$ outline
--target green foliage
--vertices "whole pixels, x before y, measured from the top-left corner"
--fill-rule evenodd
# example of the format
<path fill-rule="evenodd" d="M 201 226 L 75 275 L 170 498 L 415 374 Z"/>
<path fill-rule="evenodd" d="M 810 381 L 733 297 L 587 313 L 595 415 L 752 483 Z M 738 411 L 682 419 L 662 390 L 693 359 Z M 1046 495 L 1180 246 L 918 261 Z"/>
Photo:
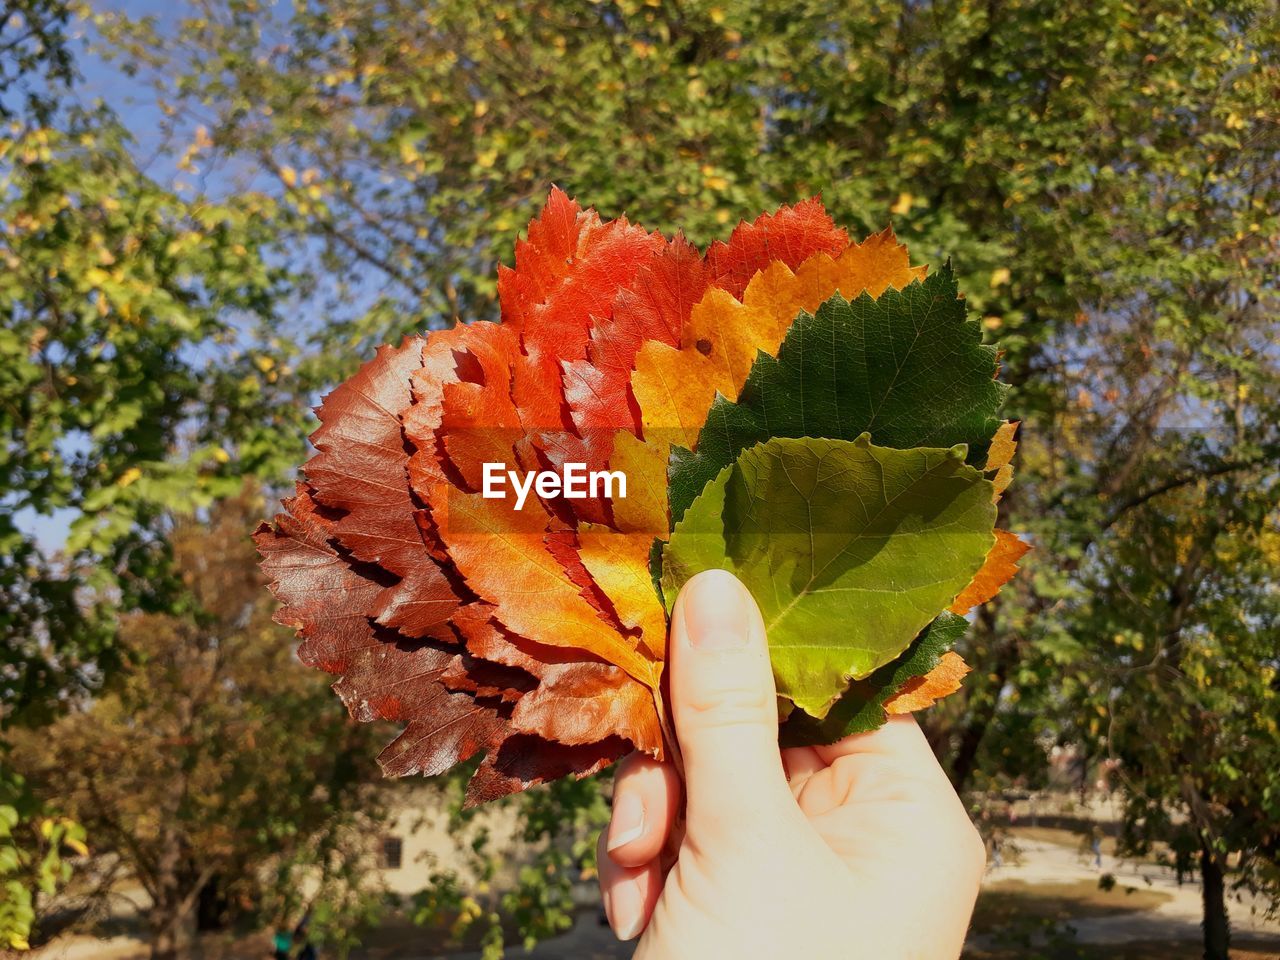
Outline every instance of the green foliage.
<path fill-rule="evenodd" d="M 7 950 L 27 950 L 36 918 L 35 897 L 40 894 L 51 895 L 71 877 L 69 854 L 87 855 L 84 827 L 65 817 L 49 815 L 21 777 L 9 769 L 0 770 L 0 893 L 0 946 Z"/>
<path fill-rule="evenodd" d="M 1229 881 L 1237 888 L 1274 895 L 1280 875 L 1280 689 L 1275 639 L 1280 629 L 1280 515 L 1276 514 L 1277 479 L 1252 487 L 1204 479 L 1125 521 L 1109 551 L 1088 567 L 1091 588 L 1077 615 L 1092 639 L 1082 654 L 1088 680 L 1075 695 L 1080 735 L 1101 754 L 1119 760 L 1118 775 L 1125 786 L 1122 842 L 1127 852 L 1150 854 L 1158 844 L 1168 844 L 1172 864 L 1182 872 L 1195 871 L 1202 856 L 1223 865 L 1236 852 L 1240 862 Z"/>
<path fill-rule="evenodd" d="M 164 540 L 166 511 L 191 512 L 239 490 L 242 475 L 276 476 L 300 454 L 302 412 L 282 401 L 276 382 L 290 350 L 269 332 L 284 273 L 263 260 L 270 210 L 257 201 L 222 203 L 183 199 L 139 173 L 125 131 L 106 111 L 60 114 L 58 127 L 13 125 L 0 138 L 0 262 L 0 310 L 7 319 L 0 336 L 0 484 L 7 508 L 0 519 L 0 594 L 4 599 L 0 628 L 18 666 L 0 681 L 7 710 L 37 709 L 72 685 L 90 684 L 95 663 L 111 642 L 110 608 L 163 607 L 173 595 Z M 70 518 L 65 565 L 51 566 L 14 520 L 18 510 Z M 87 604 L 74 599 L 79 587 L 92 588 Z"/>
<path fill-rule="evenodd" d="M 967 319 L 950 266 L 902 291 L 888 290 L 875 300 L 865 293 L 851 304 L 838 294 L 811 314 L 800 313 L 775 357 L 761 353 L 737 402 L 717 395 L 699 436 L 696 451 L 673 449 L 670 482 L 672 524 L 677 522 L 699 491 L 744 449 L 771 437 L 821 437 L 851 440 L 866 431 L 877 445 L 900 449 L 968 444 L 967 461 L 981 469 L 999 422 L 995 415 L 1006 389 L 994 380 L 997 369 L 995 349 L 981 345 L 981 326 Z"/>
<path fill-rule="evenodd" d="M 479 882 L 464 884 L 455 870 L 434 870 L 427 887 L 413 897 L 411 917 L 416 924 L 444 932 L 449 943 L 478 943 L 486 960 L 503 957 L 507 926 L 513 924 L 527 950 L 539 940 L 570 930 L 575 916 L 574 886 L 594 878 L 597 834 L 608 823 L 609 809 L 600 792 L 602 777 L 585 780 L 559 779 L 544 786 L 485 806 L 483 811 L 516 806 L 520 813 L 520 840 L 528 845 L 529 859 L 517 868 L 515 882 L 506 890 L 493 883 L 498 869 L 489 832 L 476 824 L 482 808 L 464 809 L 464 789 L 470 770 L 451 774 L 448 796 L 440 799 L 448 806 L 450 832 L 466 852 L 465 865 Z"/>
<path fill-rule="evenodd" d="M 674 530 L 663 554 L 663 592 L 669 608 L 683 584 L 702 569 L 728 569 L 741 579 L 761 606 L 779 693 L 812 716 L 822 718 L 851 679 L 861 679 L 895 658 L 968 584 L 992 547 L 995 515 L 991 483 L 964 462 L 965 448 L 896 450 L 872 445 L 866 432 L 856 440 L 774 439 L 750 448 L 709 483 Z M 831 623 L 843 624 L 839 635 L 831 636 Z"/>

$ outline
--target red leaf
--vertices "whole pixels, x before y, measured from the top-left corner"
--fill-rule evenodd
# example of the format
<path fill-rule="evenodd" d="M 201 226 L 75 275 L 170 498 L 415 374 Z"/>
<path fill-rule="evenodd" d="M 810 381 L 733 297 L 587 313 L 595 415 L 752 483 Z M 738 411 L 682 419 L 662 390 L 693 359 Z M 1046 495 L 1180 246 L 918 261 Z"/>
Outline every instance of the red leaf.
<path fill-rule="evenodd" d="M 791 206 L 783 206 L 771 214 L 761 214 L 752 224 L 740 223 L 727 243 L 715 242 L 708 250 L 706 259 L 711 282 L 740 299 L 752 277 L 773 261 L 780 261 L 793 271 L 813 254 L 823 252 L 835 258 L 848 246 L 848 232 L 836 226 L 818 198 L 812 198 Z"/>
<path fill-rule="evenodd" d="M 625 429 L 639 434 L 639 416 L 629 395 L 629 382 L 636 354 L 647 339 L 676 345 L 694 304 L 701 299 L 708 284 L 702 259 L 691 245 L 679 235 L 643 268 L 634 287 L 620 291 L 609 315 L 594 326 L 586 358 L 566 364 L 564 373 L 565 395 L 573 420 L 580 432 Z"/>
<path fill-rule="evenodd" d="M 547 741 L 535 735 L 516 735 L 505 740 L 499 749 L 488 753 L 468 784 L 465 806 L 471 807 L 527 789 L 532 786 L 570 775 L 580 779 L 600 771 L 630 751 L 630 745 L 626 740 L 615 737 L 593 744 L 570 746 Z"/>
<path fill-rule="evenodd" d="M 399 349 L 384 347 L 351 378 L 326 397 L 317 413 L 323 423 L 311 438 L 318 452 L 303 468 L 319 502 L 344 512 L 332 527 L 337 540 L 358 559 L 377 564 L 401 580 L 391 585 L 369 609 L 373 616 L 411 636 L 447 636 L 447 619 L 461 600 L 425 542 L 408 485 L 407 457 L 399 414 L 409 403 L 410 374 L 421 367 L 424 340 L 407 337 Z"/>
<path fill-rule="evenodd" d="M 282 605 L 275 618 L 279 623 L 297 628 L 303 639 L 298 655 L 303 662 L 343 676 L 335 687 L 355 719 L 405 721 L 410 724 L 379 758 L 390 775 L 414 771 L 441 772 L 482 750 L 495 747 L 509 727 L 506 719 L 492 707 L 478 703 L 470 696 L 449 692 L 439 680 L 452 655 L 434 647 L 408 641 L 405 649 L 392 632 L 384 639 L 369 617 L 383 587 L 340 553 L 331 536 L 335 525 L 321 515 L 309 492 L 300 484 L 296 498 L 284 504 L 290 513 L 278 515 L 274 528 L 263 523 L 254 534 L 273 593 Z"/>

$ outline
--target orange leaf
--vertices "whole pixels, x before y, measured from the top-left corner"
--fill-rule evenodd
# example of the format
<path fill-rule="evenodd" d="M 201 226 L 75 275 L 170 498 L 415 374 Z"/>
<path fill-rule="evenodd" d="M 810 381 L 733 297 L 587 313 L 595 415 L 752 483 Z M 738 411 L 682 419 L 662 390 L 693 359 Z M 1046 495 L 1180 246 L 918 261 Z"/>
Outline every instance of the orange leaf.
<path fill-rule="evenodd" d="M 995 596 L 1002 585 L 1009 581 L 1018 571 L 1017 562 L 1031 549 L 1030 545 L 1020 540 L 1017 536 L 1006 531 L 997 529 L 994 533 L 996 539 L 983 564 L 969 584 L 956 598 L 948 609 L 958 615 L 963 615 L 976 606 L 986 602 Z"/>
<path fill-rule="evenodd" d="M 936 666 L 929 672 L 908 682 L 883 705 L 889 716 L 909 713 L 931 706 L 937 701 L 957 691 L 960 687 L 963 679 L 971 670 L 959 654 L 949 651 L 942 656 Z"/>
<path fill-rule="evenodd" d="M 520 698 L 512 714 L 512 725 L 519 731 L 536 734 L 570 746 L 598 742 L 612 735 L 623 735 L 640 750 L 654 755 L 661 749 L 662 738 L 651 689 L 637 682 L 620 669 L 609 664 L 576 663 L 549 667 L 536 689 Z"/>
<path fill-rule="evenodd" d="M 624 533 L 599 525 L 583 524 L 578 528 L 579 556 L 591 578 L 609 599 L 624 628 L 639 630 L 640 644 L 655 659 L 665 659 L 666 617 L 648 570 L 650 546 L 653 540 L 653 533 Z"/>
<path fill-rule="evenodd" d="M 447 520 L 435 506 L 440 533 L 458 570 L 475 593 L 494 607 L 494 616 L 513 632 L 551 645 L 571 647 L 591 653 L 625 670 L 639 681 L 656 689 L 662 666 L 637 651 L 633 641 L 607 626 L 571 581 L 545 541 L 551 518 L 532 497 L 519 512 L 511 499 L 489 499 L 457 491 L 447 498 Z"/>

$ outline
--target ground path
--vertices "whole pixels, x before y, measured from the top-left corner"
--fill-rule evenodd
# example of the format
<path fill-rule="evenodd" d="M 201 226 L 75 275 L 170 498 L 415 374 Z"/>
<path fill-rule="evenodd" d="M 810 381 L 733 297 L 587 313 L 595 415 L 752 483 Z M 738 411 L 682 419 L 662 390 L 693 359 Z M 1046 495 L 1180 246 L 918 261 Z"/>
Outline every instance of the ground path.
<path fill-rule="evenodd" d="M 1173 871 L 1152 864 L 1121 861 L 1104 856 L 1103 871 L 1114 875 L 1118 887 L 1157 891 L 1165 899 L 1155 908 L 1100 916 L 1083 916 L 1070 922 L 1080 944 L 1114 945 L 1142 941 L 1194 941 L 1200 938 L 1201 902 L 1199 884 L 1189 881 L 1179 885 Z M 1034 889 L 1074 883 L 1096 885 L 1100 875 L 1090 858 L 1071 845 L 1018 836 L 1015 830 L 1013 845 L 1017 848 L 1002 866 L 990 866 L 984 885 L 994 892 L 1013 887 L 1034 897 Z M 624 960 L 632 955 L 632 946 L 618 943 L 594 910 L 584 910 L 570 933 L 541 944 L 530 955 L 517 948 L 511 954 L 542 960 Z M 32 960 L 128 960 L 146 955 L 145 947 L 136 940 L 120 937 L 107 941 L 78 937 L 57 941 L 32 956 Z M 1249 902 L 1230 902 L 1233 935 L 1237 937 L 1266 937 L 1280 942 L 1280 924 L 1250 913 Z M 351 960 L 427 960 L 441 955 L 417 951 L 402 944 L 396 947 L 363 949 L 353 952 Z M 450 960 L 479 960 L 480 953 L 450 954 Z M 971 937 L 972 947 L 988 947 L 990 936 Z"/>

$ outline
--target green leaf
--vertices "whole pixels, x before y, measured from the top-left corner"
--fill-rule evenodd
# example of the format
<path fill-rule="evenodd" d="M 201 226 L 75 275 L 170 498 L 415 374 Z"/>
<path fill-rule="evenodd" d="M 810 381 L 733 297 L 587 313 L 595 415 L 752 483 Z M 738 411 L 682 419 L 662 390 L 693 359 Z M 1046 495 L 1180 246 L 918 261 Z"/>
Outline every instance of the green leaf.
<path fill-rule="evenodd" d="M 855 440 L 777 438 L 748 449 L 708 485 L 676 527 L 664 551 L 663 594 L 669 608 L 683 584 L 702 569 L 723 568 L 735 573 L 753 594 L 763 613 L 779 693 L 816 718 L 824 716 L 851 679 L 861 679 L 897 657 L 970 581 L 992 546 L 995 515 L 991 483 L 964 462 L 965 448 L 896 450 L 874 446 L 866 433 Z"/>
<path fill-rule="evenodd" d="M 672 451 L 669 493 L 673 526 L 704 487 L 745 448 L 773 437 L 824 437 L 851 440 L 867 431 L 878 445 L 901 449 L 968 444 L 968 462 L 981 468 L 999 421 L 996 414 L 1008 387 L 993 380 L 998 370 L 996 349 L 982 345 L 980 324 L 967 318 L 950 265 L 901 291 L 890 289 L 874 300 L 866 292 L 851 303 L 837 293 L 811 314 L 801 311 L 775 357 L 760 353 L 737 402 L 717 395 L 699 437 L 695 453 L 678 447 Z"/>
<path fill-rule="evenodd" d="M 784 747 L 833 743 L 849 735 L 875 730 L 887 720 L 884 703 L 913 679 L 923 676 L 936 667 L 942 656 L 955 645 L 968 627 L 966 618 L 944 612 L 928 625 L 899 658 L 882 667 L 863 680 L 853 682 L 823 719 L 818 720 L 800 711 L 794 711 L 780 729 L 780 743 Z"/>

